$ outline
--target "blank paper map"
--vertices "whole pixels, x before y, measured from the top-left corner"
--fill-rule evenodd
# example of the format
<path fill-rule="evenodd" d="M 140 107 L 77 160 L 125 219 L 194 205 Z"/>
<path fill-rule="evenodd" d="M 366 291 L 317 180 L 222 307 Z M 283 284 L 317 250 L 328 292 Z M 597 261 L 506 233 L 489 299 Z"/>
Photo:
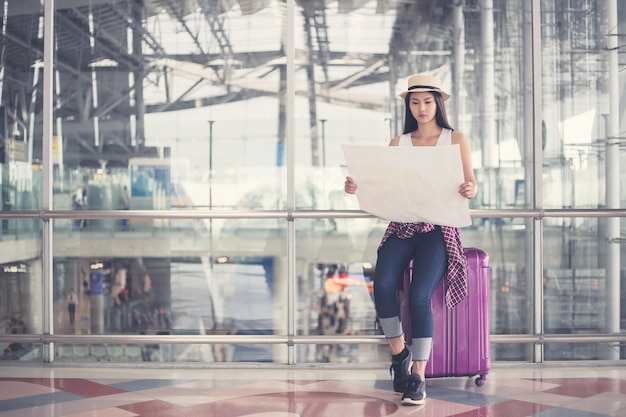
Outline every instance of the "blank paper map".
<path fill-rule="evenodd" d="M 357 185 L 356 197 L 362 210 L 381 218 L 398 222 L 425 222 L 445 226 L 463 227 L 471 225 L 468 200 L 461 196 L 458 192 L 459 187 L 464 181 L 460 149 L 459 145 L 424 147 L 342 145 L 349 174 Z"/>

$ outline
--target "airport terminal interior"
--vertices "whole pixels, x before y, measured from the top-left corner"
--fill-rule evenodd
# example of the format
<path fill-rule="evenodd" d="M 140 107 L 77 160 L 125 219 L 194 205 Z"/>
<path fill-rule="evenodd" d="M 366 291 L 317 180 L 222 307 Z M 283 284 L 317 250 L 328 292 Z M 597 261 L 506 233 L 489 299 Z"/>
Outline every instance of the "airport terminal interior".
<path fill-rule="evenodd" d="M 275 417 L 318 416 L 626 416 L 626 265 L 626 225 L 625 136 L 626 2 L 615 0 L 0 0 L 0 186 L 2 193 L 0 223 L 0 416 L 270 416 Z M 398 166 L 385 155 L 390 139 L 404 133 L 405 103 L 400 96 L 412 74 L 435 75 L 452 97 L 444 103 L 450 125 L 467 136 L 479 193 L 462 208 L 468 222 L 459 227 L 465 254 L 482 253 L 482 268 L 469 273 L 470 297 L 453 309 L 434 304 L 435 331 L 446 343 L 433 345 L 424 405 L 404 407 L 391 385 L 389 350 L 374 307 L 373 284 L 378 248 L 390 220 L 364 209 L 363 197 L 344 192 L 344 177 L 364 168 L 395 184 L 404 172 L 454 177 L 439 158 Z M 436 214 L 421 212 L 422 202 L 439 193 L 420 189 L 420 199 L 403 202 L 427 221 Z M 375 153 L 364 165 L 349 156 L 366 149 Z M 471 300 L 481 278 L 486 283 L 480 304 Z M 450 318 L 476 313 L 463 325 Z M 403 177 L 403 187 L 421 182 Z M 481 365 L 462 370 L 465 361 Z"/>

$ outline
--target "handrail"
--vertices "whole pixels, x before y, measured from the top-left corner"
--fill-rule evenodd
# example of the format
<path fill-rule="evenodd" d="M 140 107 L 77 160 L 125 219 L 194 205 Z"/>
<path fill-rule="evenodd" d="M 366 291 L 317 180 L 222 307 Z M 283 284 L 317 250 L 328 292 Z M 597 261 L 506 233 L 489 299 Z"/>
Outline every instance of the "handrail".
<path fill-rule="evenodd" d="M 287 219 L 346 218 L 375 218 L 377 217 L 361 210 L 294 210 L 290 212 L 286 210 L 206 210 L 60 210 L 34 211 L 30 210 L 10 211 L 0 211 L 0 219 L 40 219 L 44 220 L 53 219 L 250 219 Z M 509 210 L 499 209 L 480 209 L 470 210 L 470 217 L 475 218 L 531 218 L 540 219 L 544 218 L 583 217 L 601 218 L 612 217 L 626 217 L 626 208 L 620 209 L 545 209 L 538 210 L 528 209 L 513 209 Z"/>
<path fill-rule="evenodd" d="M 129 335 L 123 334 L 95 335 L 67 335 L 7 334 L 0 336 L 0 342 L 36 343 L 87 344 L 117 344 L 121 343 L 132 344 L 343 344 L 382 344 L 387 343 L 383 335 L 353 336 L 320 336 L 312 335 L 302 336 L 272 335 L 259 336 L 245 335 Z M 591 343 L 626 342 L 626 334 L 570 334 L 536 335 L 512 334 L 490 336 L 490 344 L 522 343 L 546 344 L 551 343 Z"/>

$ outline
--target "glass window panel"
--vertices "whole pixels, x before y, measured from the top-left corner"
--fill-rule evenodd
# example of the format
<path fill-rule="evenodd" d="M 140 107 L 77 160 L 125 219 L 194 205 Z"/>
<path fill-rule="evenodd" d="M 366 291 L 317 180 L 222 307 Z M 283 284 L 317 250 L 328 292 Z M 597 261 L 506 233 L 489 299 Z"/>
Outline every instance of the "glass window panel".
<path fill-rule="evenodd" d="M 0 10 L 0 16 L 6 11 L 6 26 L 0 34 L 1 62 L 2 74 L 0 78 L 0 165 L 1 172 L 0 183 L 2 203 L 1 211 L 26 210 L 37 210 L 40 206 L 39 198 L 41 194 L 39 170 L 41 166 L 42 98 L 41 94 L 43 73 L 41 58 L 43 39 L 43 12 L 40 4 L 6 3 L 6 9 Z M 19 223 L 14 221 L 3 221 L 3 232 L 10 228 L 12 233 L 16 233 L 15 226 Z M 23 52 L 30 47 L 31 53 Z"/>
<path fill-rule="evenodd" d="M 326 227 L 322 233 L 318 232 L 306 235 L 299 224 L 307 221 L 298 219 L 296 223 L 298 232 L 296 250 L 297 254 L 298 288 L 298 303 L 301 307 L 298 322 L 298 334 L 335 336 L 348 335 L 375 335 L 380 334 L 376 324 L 376 315 L 372 296 L 373 272 L 376 248 L 384 232 L 386 224 L 376 219 L 328 219 Z M 355 362 L 364 363 L 379 360 L 383 351 L 387 361 L 386 347 L 381 348 L 376 344 L 357 345 L 349 344 L 325 344 L 297 346 L 298 361 L 320 363 L 330 362 L 335 363 Z"/>
<path fill-rule="evenodd" d="M 520 2 L 505 0 L 497 3 L 498 12 L 491 14 L 482 12 L 482 5 L 474 9 L 463 7 L 463 20 L 457 20 L 453 30 L 464 30 L 464 39 L 451 39 L 449 66 L 444 68 L 445 79 L 451 86 L 453 96 L 447 104 L 449 117 L 454 127 L 466 134 L 470 142 L 474 170 L 479 185 L 478 196 L 470 202 L 471 208 L 527 208 L 531 206 L 532 166 L 532 97 L 528 88 L 532 80 L 530 17 L 530 1 Z M 455 70 L 458 74 L 459 85 L 453 85 Z M 493 29 L 493 39 L 483 37 Z M 458 44 L 461 49 L 454 51 Z"/>
<path fill-rule="evenodd" d="M 618 344 L 610 343 L 611 344 L 603 343 L 580 342 L 576 343 L 547 343 L 545 349 L 545 361 L 572 361 L 577 360 L 581 361 L 600 360 L 607 358 L 605 352 L 609 349 L 615 350 L 618 354 L 620 350 Z"/>
<path fill-rule="evenodd" d="M 160 357 L 153 352 L 159 348 L 154 349 L 152 345 L 120 344 L 55 344 L 55 362 L 62 362 L 72 363 L 81 362 L 138 362 L 155 360 L 160 361 Z"/>
<path fill-rule="evenodd" d="M 2 254 L 0 262 L 0 335 L 40 334 L 43 330 L 42 285 L 41 272 L 42 268 L 40 248 L 41 244 L 40 233 L 36 235 L 32 233 L 8 236 L 4 234 L 0 240 L 0 254 Z M 41 360 L 41 354 L 32 351 L 39 348 L 37 344 L 15 341 L 11 342 L 0 342 L 0 347 L 3 353 L 7 347 L 10 351 L 8 354 L 11 358 L 30 361 Z M 35 226 L 31 225 L 40 221 L 27 220 L 10 220 L 16 224 L 15 230 L 32 230 Z"/>
<path fill-rule="evenodd" d="M 544 328 L 546 334 L 565 335 L 612 333 L 612 325 L 621 328 L 621 320 L 617 317 L 615 322 L 611 322 L 612 313 L 621 311 L 621 298 L 611 288 L 619 288 L 619 281 L 615 287 L 614 280 L 622 281 L 621 272 L 614 270 L 614 262 L 620 259 L 612 259 L 607 250 L 608 245 L 603 235 L 607 220 L 591 218 L 555 218 L 545 220 L 544 237 L 545 241 L 544 288 Z M 546 345 L 546 360 L 609 359 L 619 358 L 619 350 L 610 343 L 559 343 Z"/>
<path fill-rule="evenodd" d="M 309 50 L 309 59 L 303 63 L 306 70 L 296 73 L 297 82 L 310 97 L 298 97 L 296 101 L 296 181 L 308 176 L 309 167 L 325 174 L 314 177 L 316 183 L 333 179 L 334 189 L 341 190 L 347 170 L 338 168 L 345 162 L 341 145 L 350 144 L 387 146 L 391 138 L 403 132 L 404 104 L 397 94 L 405 89 L 408 76 L 415 73 L 428 72 L 441 76 L 445 88 L 453 92 L 453 97 L 446 105 L 449 119 L 453 127 L 466 134 L 472 147 L 473 163 L 479 186 L 479 196 L 471 202 L 472 208 L 525 208 L 530 206 L 532 139 L 531 97 L 526 87 L 532 73 L 529 57 L 531 45 L 526 14 L 520 12 L 520 2 L 502 1 L 492 20 L 482 20 L 479 8 L 460 7 L 463 18 L 454 20 L 455 7 L 448 14 L 423 16 L 434 11 L 411 5 L 402 8 L 407 22 L 420 21 L 423 31 L 413 32 L 416 28 L 399 26 L 395 9 L 383 10 L 375 1 L 354 9 L 344 9 L 307 2 L 298 12 L 298 18 L 304 20 L 305 50 Z M 482 41 L 480 27 L 493 25 L 495 37 L 492 46 Z M 322 209 L 334 208 L 330 199 L 318 200 Z M 405 31 L 412 41 L 403 44 L 398 34 Z M 464 33 L 465 39 L 455 39 L 453 33 Z M 396 45 L 397 50 L 387 53 L 388 44 Z M 493 66 L 483 66 L 491 57 L 495 60 Z M 377 27 L 376 31 L 363 31 L 363 27 Z M 481 88 L 487 82 L 493 85 L 493 89 Z M 401 72 L 397 74 L 397 61 L 402 63 Z M 437 26 L 433 30 L 425 29 L 429 25 Z M 529 8 L 530 2 L 524 2 L 523 7 Z M 450 28 L 448 32 L 438 27 Z"/>
<path fill-rule="evenodd" d="M 302 218 L 296 220 L 297 235 L 296 260 L 298 278 L 298 305 L 301 306 L 298 315 L 298 334 L 335 336 L 348 335 L 372 335 L 379 334 L 376 324 L 376 315 L 373 300 L 373 270 L 376 258 L 376 249 L 386 227 L 386 223 L 373 219 L 337 219 L 326 219 L 325 225 L 315 228 L 310 234 L 304 226 L 310 221 Z M 331 345 L 322 344 L 298 347 L 298 353 L 306 362 L 356 362 L 367 361 L 364 357 L 366 351 L 372 351 L 376 345 Z M 316 224 L 324 221 L 315 219 Z"/>
<path fill-rule="evenodd" d="M 315 209 L 358 209 L 354 196 L 342 196 L 344 179 L 347 173 L 341 144 L 370 144 L 387 145 L 390 139 L 391 123 L 388 94 L 389 90 L 389 76 L 385 61 L 387 57 L 387 48 L 393 27 L 394 13 L 387 13 L 377 9 L 375 2 L 370 2 L 360 7 L 342 9 L 335 4 L 326 4 L 318 2 L 302 2 L 296 7 L 297 27 L 304 27 L 304 32 L 297 36 L 297 47 L 308 51 L 306 56 L 297 56 L 297 65 L 305 70 L 296 72 L 296 83 L 298 90 L 295 102 L 296 109 L 295 120 L 296 137 L 294 143 L 297 184 L 304 183 L 318 192 Z M 355 76 L 364 66 L 371 64 L 371 68 L 365 73 Z M 377 27 L 375 32 L 364 29 L 368 27 Z"/>
<path fill-rule="evenodd" d="M 34 343 L 10 342 L 12 343 L 4 342 L 0 342 L 0 349 L 2 349 L 2 356 L 0 356 L 0 360 L 7 361 L 32 362 L 32 363 L 41 362 L 43 358 L 42 351 L 42 345 Z"/>
<path fill-rule="evenodd" d="M 217 362 L 268 362 L 285 363 L 285 356 L 274 344 L 185 344 L 149 343 L 140 344 L 118 343 L 110 344 L 55 344 L 55 361 L 68 363 L 85 362 L 98 362 L 137 363 L 144 362 L 167 363 L 187 363 L 200 362 L 204 363 Z M 35 353 L 40 353 L 39 349 L 30 351 L 28 359 Z"/>
<path fill-rule="evenodd" d="M 472 226 L 460 230 L 464 247 L 476 247 L 485 251 L 489 256 L 490 276 L 490 334 L 532 334 L 533 324 L 533 305 L 532 230 L 532 220 L 520 218 L 486 219 L 475 218 Z M 498 361 L 522 361 L 531 359 L 531 351 L 529 346 L 522 344 L 493 344 L 491 351 L 492 359 Z"/>
<path fill-rule="evenodd" d="M 0 282 L 2 288 L 0 295 L 3 299 L 0 305 L 1 316 L 8 327 L 6 333 L 20 334 L 25 333 L 37 333 L 42 329 L 41 314 L 41 262 L 36 247 L 40 243 L 32 239 L 17 246 L 14 242 L 4 242 L 0 243 L 4 248 L 3 253 L 5 260 L 1 265 L 0 274 L 2 278 Z M 27 246 L 32 244 L 35 248 L 28 250 Z"/>
<path fill-rule="evenodd" d="M 297 352 L 297 360 L 301 363 L 332 363 L 336 364 L 345 363 L 360 363 L 364 364 L 389 363 L 389 348 L 385 343 L 359 344 L 343 343 L 345 344 L 329 343 L 327 344 L 305 344 L 296 346 Z"/>
<path fill-rule="evenodd" d="M 544 134 L 543 143 L 543 173 L 544 206 L 552 208 L 592 208 L 605 206 L 613 194 L 621 195 L 619 188 L 606 190 L 607 175 L 619 175 L 619 169 L 613 169 L 611 174 L 606 173 L 606 165 L 611 153 L 618 153 L 620 161 L 624 159 L 623 152 L 616 147 L 607 151 L 607 138 L 610 134 L 609 127 L 616 117 L 619 126 L 620 114 L 611 114 L 610 102 L 611 96 L 620 94 L 618 88 L 608 86 L 612 62 L 608 57 L 607 44 L 610 38 L 607 33 L 617 37 L 620 27 L 608 28 L 608 7 L 599 3 L 577 0 L 572 2 L 542 1 L 542 78 L 543 100 L 542 107 Z M 624 5 L 617 1 L 620 11 Z"/>
<path fill-rule="evenodd" d="M 273 219 L 216 219 L 193 222 L 182 220 L 180 228 L 163 228 L 144 231 L 97 233 L 88 228 L 78 233 L 56 231 L 54 248 L 61 253 L 77 253 L 76 257 L 55 257 L 54 295 L 56 332 L 63 334 L 206 334 L 269 335 L 286 333 L 285 306 L 286 302 L 285 221 Z M 233 361 L 247 361 L 256 353 L 258 361 L 285 360 L 272 356 L 276 353 L 264 346 L 261 350 L 243 344 L 240 349 L 229 355 Z M 74 321 L 70 317 L 67 302 L 71 288 L 77 296 Z M 170 349 L 175 361 L 189 353 L 180 345 L 173 345 Z M 219 239 L 210 239 L 210 223 L 214 223 L 214 233 Z"/>
<path fill-rule="evenodd" d="M 284 176 L 278 167 L 284 166 L 284 120 L 279 115 L 283 104 L 278 99 L 284 73 L 283 30 L 286 8 L 278 1 L 249 9 L 238 4 L 207 2 L 200 7 L 155 6 L 129 2 L 126 6 L 112 1 L 57 9 L 57 100 L 65 103 L 54 122 L 63 148 L 61 180 L 56 188 L 55 207 L 96 210 L 231 209 L 257 209 L 268 208 L 252 204 L 250 193 L 261 192 L 274 202 L 271 208 L 284 205 Z M 125 227 L 125 221 L 115 225 Z"/>
<path fill-rule="evenodd" d="M 299 274 L 307 278 L 299 281 L 299 302 L 302 308 L 300 333 L 314 335 L 358 334 L 362 335 L 379 334 L 376 324 L 376 314 L 372 298 L 372 283 L 376 262 L 376 251 L 388 222 L 376 219 L 334 219 L 338 222 L 349 222 L 346 234 L 329 232 L 310 241 L 300 235 L 298 242 Z M 463 246 L 481 248 L 489 254 L 490 275 L 490 313 L 492 334 L 530 334 L 532 327 L 532 251 L 530 247 L 532 221 L 512 217 L 512 219 L 474 219 L 474 226 L 462 229 Z M 491 354 L 494 360 L 512 361 L 529 360 L 531 352 L 529 346 L 521 344 L 494 344 Z M 315 361 L 326 361 L 328 349 L 319 344 L 315 349 Z M 345 312 L 344 327 L 339 326 L 338 312 Z M 349 350 L 354 353 L 367 345 Z M 346 358 L 334 357 L 338 362 Z"/>

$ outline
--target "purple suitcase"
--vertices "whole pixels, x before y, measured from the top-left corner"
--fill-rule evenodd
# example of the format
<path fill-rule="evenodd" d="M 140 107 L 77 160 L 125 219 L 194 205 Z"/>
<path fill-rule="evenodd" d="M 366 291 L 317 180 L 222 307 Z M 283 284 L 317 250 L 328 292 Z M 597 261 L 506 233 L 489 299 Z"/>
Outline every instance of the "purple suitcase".
<path fill-rule="evenodd" d="M 476 248 L 464 248 L 468 261 L 468 282 L 469 292 L 468 297 L 451 310 L 445 306 L 445 285 L 443 279 L 436 289 L 432 301 L 434 323 L 433 346 L 426 370 L 426 377 L 478 376 L 475 381 L 476 385 L 482 386 L 490 369 L 489 289 L 490 285 L 489 258 L 485 252 Z M 402 306 L 403 326 L 407 343 L 411 344 L 411 331 L 408 310 L 408 304 L 404 299 L 405 292 L 401 290 L 410 286 L 412 262 L 405 270 L 403 281 L 399 288 Z"/>

